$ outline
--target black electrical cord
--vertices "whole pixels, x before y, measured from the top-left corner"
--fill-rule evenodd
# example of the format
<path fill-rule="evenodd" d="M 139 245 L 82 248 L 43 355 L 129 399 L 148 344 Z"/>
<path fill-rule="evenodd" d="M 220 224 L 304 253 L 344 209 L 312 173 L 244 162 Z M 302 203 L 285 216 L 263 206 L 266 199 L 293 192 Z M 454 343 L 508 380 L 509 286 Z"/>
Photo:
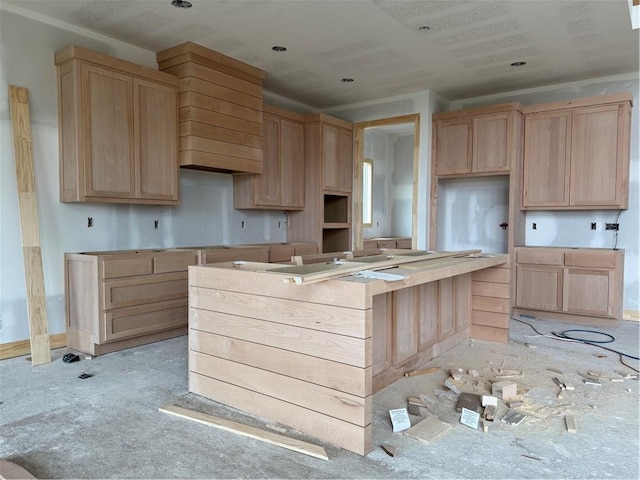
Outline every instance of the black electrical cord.
<path fill-rule="evenodd" d="M 640 374 L 640 370 L 637 369 L 629 365 L 623 361 L 623 356 L 634 360 L 640 360 L 640 358 L 603 346 L 602 343 L 610 343 L 616 340 L 614 336 L 605 333 L 592 330 L 567 330 L 559 333 L 551 332 L 553 336 L 543 334 L 536 329 L 533 325 L 529 323 L 514 317 L 511 317 L 515 320 L 528 326 L 532 329 L 539 335 L 549 338 L 558 340 L 575 342 L 598 347 L 618 355 L 620 363 L 630 369 Z M 609 340 L 603 341 L 584 340 L 567 335 L 567 332 L 585 332 L 603 335 L 609 337 Z"/>
<path fill-rule="evenodd" d="M 619 226 L 615 231 L 615 240 L 613 250 L 617 250 L 618 236 L 619 230 Z M 617 225 L 619 225 L 619 219 L 622 212 L 622 209 L 620 209 L 617 215 L 616 219 L 614 223 Z"/>
<path fill-rule="evenodd" d="M 615 339 L 612 335 L 602 332 L 592 330 L 576 329 L 572 329 L 570 330 L 566 330 L 562 332 L 558 333 L 552 331 L 551 334 L 555 336 L 576 341 L 580 342 L 589 343 L 596 343 L 598 344 L 611 343 L 615 341 Z M 605 340 L 592 340 L 581 338 L 573 337 L 566 334 L 569 332 L 581 332 L 602 335 L 608 338 Z"/>

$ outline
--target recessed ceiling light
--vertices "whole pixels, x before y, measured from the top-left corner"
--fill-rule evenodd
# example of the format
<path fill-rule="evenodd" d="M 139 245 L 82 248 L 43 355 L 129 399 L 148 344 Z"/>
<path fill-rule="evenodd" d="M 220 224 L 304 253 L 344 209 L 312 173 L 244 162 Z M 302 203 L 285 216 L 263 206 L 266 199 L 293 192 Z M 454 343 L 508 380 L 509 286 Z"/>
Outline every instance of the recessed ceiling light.
<path fill-rule="evenodd" d="M 430 30 L 430 26 L 426 25 L 419 26 L 417 30 L 420 32 L 425 32 Z"/>
<path fill-rule="evenodd" d="M 186 0 L 171 0 L 171 5 L 177 8 L 187 9 L 192 7 L 192 3 L 190 1 Z"/>
<path fill-rule="evenodd" d="M 527 62 L 523 61 L 517 61 L 510 64 L 510 66 L 514 67 L 518 67 L 523 66 L 527 64 Z"/>
<path fill-rule="evenodd" d="M 279 46 L 277 45 L 270 48 L 274 51 L 279 52 L 283 52 L 287 51 L 287 48 L 283 46 Z"/>
<path fill-rule="evenodd" d="M 352 78 L 343 78 L 342 77 L 341 82 L 345 83 L 349 83 L 354 82 L 354 79 Z"/>

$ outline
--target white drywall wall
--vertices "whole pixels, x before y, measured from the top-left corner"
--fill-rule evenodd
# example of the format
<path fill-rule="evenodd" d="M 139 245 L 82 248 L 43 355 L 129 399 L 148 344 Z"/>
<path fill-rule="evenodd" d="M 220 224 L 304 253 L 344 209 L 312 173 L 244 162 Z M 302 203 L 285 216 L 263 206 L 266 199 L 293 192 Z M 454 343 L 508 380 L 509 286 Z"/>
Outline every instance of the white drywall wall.
<path fill-rule="evenodd" d="M 154 68 L 156 54 L 101 37 L 97 39 L 38 22 L 3 10 L 0 17 L 1 62 L 0 97 L 0 211 L 2 216 L 0 224 L 0 344 L 29 338 L 26 306 L 15 170 L 8 102 L 8 85 L 13 84 L 29 89 L 33 145 L 33 153 L 50 334 L 65 332 L 64 309 L 63 254 L 69 252 L 184 246 L 286 241 L 283 212 L 238 211 L 233 209 L 232 179 L 230 175 L 181 170 L 181 204 L 176 207 L 59 203 L 56 72 L 53 53 L 71 44 L 76 44 Z M 94 228 L 87 228 L 87 217 L 93 217 Z M 155 219 L 159 220 L 159 229 L 154 229 Z"/>

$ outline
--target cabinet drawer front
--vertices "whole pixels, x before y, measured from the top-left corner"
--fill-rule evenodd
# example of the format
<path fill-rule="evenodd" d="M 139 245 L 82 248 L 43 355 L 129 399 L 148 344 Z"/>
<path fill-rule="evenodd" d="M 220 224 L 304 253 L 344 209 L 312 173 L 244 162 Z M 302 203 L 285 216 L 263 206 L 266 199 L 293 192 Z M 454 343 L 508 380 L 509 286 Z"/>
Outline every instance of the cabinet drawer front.
<path fill-rule="evenodd" d="M 381 248 L 394 249 L 396 248 L 396 240 L 394 239 L 392 240 L 378 240 L 377 243 L 377 248 Z"/>
<path fill-rule="evenodd" d="M 564 257 L 565 265 L 568 266 L 588 267 L 605 268 L 615 268 L 616 264 L 616 260 L 618 253 L 614 251 L 567 251 Z"/>
<path fill-rule="evenodd" d="M 196 265 L 197 261 L 196 253 L 192 251 L 187 251 L 183 252 L 176 252 L 164 253 L 161 255 L 154 258 L 154 273 L 163 273 L 185 271 L 187 271 L 189 265 Z"/>
<path fill-rule="evenodd" d="M 291 257 L 294 255 L 295 249 L 292 245 L 273 245 L 269 247 L 269 262 L 273 263 L 280 262 L 287 262 L 291 261 Z"/>
<path fill-rule="evenodd" d="M 206 264 L 215 263 L 235 261 L 248 261 L 269 263 L 269 251 L 268 247 L 252 248 L 238 247 L 240 248 L 230 248 L 214 249 L 207 251 L 205 251 L 203 256 Z"/>
<path fill-rule="evenodd" d="M 396 240 L 396 248 L 401 249 L 411 249 L 412 245 L 412 239 L 410 238 L 401 238 Z"/>
<path fill-rule="evenodd" d="M 181 299 L 167 302 L 160 302 L 147 305 L 124 308 L 105 313 L 104 332 L 106 342 L 110 341 L 147 334 L 188 325 L 188 299 Z"/>
<path fill-rule="evenodd" d="M 318 249 L 316 244 L 302 244 L 300 245 L 294 245 L 294 254 L 297 255 L 305 255 L 316 254 L 318 253 Z"/>
<path fill-rule="evenodd" d="M 102 266 L 103 278 L 114 278 L 153 274 L 153 259 L 150 257 L 144 257 L 142 258 L 134 258 L 118 260 L 104 260 Z"/>
<path fill-rule="evenodd" d="M 541 249 L 528 249 L 517 249 L 516 258 L 516 263 L 547 265 L 556 265 L 563 266 L 564 254 L 561 250 Z"/>
<path fill-rule="evenodd" d="M 108 281 L 104 282 L 104 310 L 123 307 L 181 298 L 186 298 L 188 294 L 187 272 L 160 274 L 146 278 L 129 279 Z"/>

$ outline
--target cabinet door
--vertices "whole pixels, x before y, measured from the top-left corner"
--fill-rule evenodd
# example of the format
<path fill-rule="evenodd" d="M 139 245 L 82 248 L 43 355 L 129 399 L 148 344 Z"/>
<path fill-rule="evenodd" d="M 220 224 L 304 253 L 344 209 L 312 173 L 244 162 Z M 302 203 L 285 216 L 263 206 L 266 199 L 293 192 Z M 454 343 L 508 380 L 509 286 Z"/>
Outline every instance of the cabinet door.
<path fill-rule="evenodd" d="M 562 267 L 531 265 L 517 265 L 516 270 L 516 306 L 524 308 L 528 308 L 551 311 L 560 311 L 562 308 L 563 284 L 563 271 Z"/>
<path fill-rule="evenodd" d="M 439 329 L 438 338 L 440 342 L 454 334 L 456 330 L 455 317 L 455 300 L 453 278 L 449 277 L 438 281 L 439 297 Z"/>
<path fill-rule="evenodd" d="M 82 63 L 82 103 L 84 108 L 82 112 L 85 172 L 85 191 L 87 196 L 127 198 L 133 197 L 135 193 L 133 119 L 132 99 L 133 85 L 132 77 L 92 65 Z"/>
<path fill-rule="evenodd" d="M 281 141 L 280 154 L 282 169 L 281 175 L 282 181 L 282 207 L 289 208 L 296 208 L 300 209 L 304 207 L 304 137 L 303 124 L 283 119 L 281 121 Z"/>
<path fill-rule="evenodd" d="M 471 136 L 471 123 L 469 119 L 461 119 L 463 120 L 437 122 L 436 129 L 436 175 L 443 175 L 469 173 L 471 170 L 471 153 L 472 149 Z"/>
<path fill-rule="evenodd" d="M 565 268 L 564 283 L 564 311 L 570 313 L 611 317 L 615 316 L 614 307 L 614 301 L 611 288 L 612 282 L 611 277 L 613 274 L 611 270 L 574 267 Z"/>
<path fill-rule="evenodd" d="M 145 80 L 134 79 L 134 130 L 137 149 L 136 154 L 137 198 L 174 201 L 178 201 L 178 138 L 177 115 L 177 94 L 176 89 Z"/>
<path fill-rule="evenodd" d="M 416 313 L 417 309 L 416 300 L 417 287 L 410 287 L 392 292 L 393 303 L 392 307 L 393 323 L 393 337 L 394 341 L 393 356 L 393 364 L 397 365 L 410 358 L 418 352 L 418 326 L 416 320 Z"/>
<path fill-rule="evenodd" d="M 339 128 L 338 131 L 338 136 L 337 155 L 339 168 L 338 173 L 338 179 L 337 190 L 348 192 L 352 192 L 353 174 L 353 134 L 350 130 Z"/>
<path fill-rule="evenodd" d="M 525 117 L 523 192 L 523 207 L 546 207 L 565 206 L 569 205 L 569 177 L 570 145 L 569 139 L 571 111 L 560 111 L 551 113 L 533 114 Z"/>
<path fill-rule="evenodd" d="M 353 156 L 352 147 L 352 132 L 332 125 L 322 124 L 322 131 L 323 189 L 333 191 L 339 191 L 350 192 L 352 183 Z"/>
<path fill-rule="evenodd" d="M 281 146 L 280 141 L 281 135 L 280 131 L 281 127 L 280 120 L 275 116 L 268 114 L 263 114 L 263 173 L 255 176 L 256 185 L 255 202 L 257 205 L 268 206 L 280 206 L 282 202 L 282 164 L 280 160 L 280 150 Z"/>
<path fill-rule="evenodd" d="M 572 119 L 570 204 L 578 206 L 608 206 L 621 207 L 623 201 L 622 182 L 624 169 L 621 164 L 621 151 L 622 147 L 619 135 L 619 122 L 622 106 L 616 105 L 582 108 L 574 110 Z"/>
<path fill-rule="evenodd" d="M 373 358 L 372 375 L 376 375 L 386 370 L 391 366 L 392 354 L 392 335 L 391 294 L 387 293 L 385 294 L 375 295 L 373 299 L 372 334 L 373 352 Z"/>
<path fill-rule="evenodd" d="M 416 287 L 418 290 L 418 327 L 419 331 L 418 342 L 418 350 L 422 351 L 435 344 L 438 339 L 439 311 L 438 286 L 438 282 L 430 282 Z"/>
<path fill-rule="evenodd" d="M 472 172 L 507 172 L 510 170 L 513 145 L 510 144 L 510 127 L 512 123 L 513 114 L 508 113 L 503 114 L 477 117 L 473 119 L 473 127 Z"/>

